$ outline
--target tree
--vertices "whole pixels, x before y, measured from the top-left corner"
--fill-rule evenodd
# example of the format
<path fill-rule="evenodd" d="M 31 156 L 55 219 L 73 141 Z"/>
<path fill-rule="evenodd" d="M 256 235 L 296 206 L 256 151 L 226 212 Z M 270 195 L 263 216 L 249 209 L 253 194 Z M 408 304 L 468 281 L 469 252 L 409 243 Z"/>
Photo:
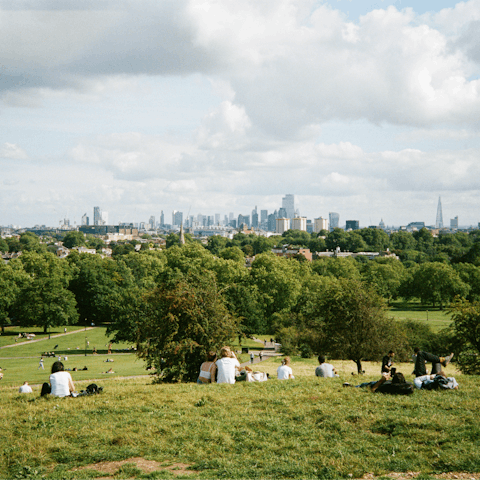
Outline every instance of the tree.
<path fill-rule="evenodd" d="M 193 381 L 197 378 L 199 367 L 209 351 L 215 351 L 228 344 L 238 333 L 237 319 L 229 313 L 215 280 L 213 274 L 197 275 L 193 274 L 179 280 L 162 284 L 153 291 L 145 295 L 139 309 L 136 321 L 137 327 L 135 331 L 139 357 L 145 359 L 149 365 L 154 365 L 162 381 Z"/>
<path fill-rule="evenodd" d="M 78 319 L 75 297 L 68 289 L 69 282 L 72 277 L 72 273 L 68 263 L 57 258 L 51 253 L 26 252 L 15 262 L 20 261 L 28 276 L 27 280 L 20 289 L 14 309 L 21 326 L 42 326 L 46 333 L 49 327 L 76 323 Z"/>
<path fill-rule="evenodd" d="M 417 267 L 410 270 L 410 275 L 406 277 L 401 287 L 402 296 L 406 298 L 420 298 L 422 304 L 432 303 L 433 308 L 438 304 L 441 309 L 456 296 L 466 297 L 469 292 L 469 286 L 461 280 L 460 276 L 450 265 L 434 262 L 429 262 L 421 264 Z"/>
<path fill-rule="evenodd" d="M 377 252 L 384 251 L 390 247 L 390 239 L 388 235 L 384 230 L 377 228 L 365 228 L 357 231 L 363 238 L 367 245 L 367 250 Z"/>
<path fill-rule="evenodd" d="M 327 249 L 330 250 L 334 250 L 338 247 L 344 251 L 347 249 L 347 239 L 346 232 L 342 229 L 336 228 L 329 233 L 325 240 Z"/>
<path fill-rule="evenodd" d="M 317 273 L 318 275 L 327 276 L 338 278 L 342 277 L 345 278 L 352 278 L 360 279 L 360 274 L 358 264 L 352 257 L 345 258 L 339 257 L 340 258 L 322 257 L 312 262 L 311 268 L 313 272 Z"/>
<path fill-rule="evenodd" d="M 391 234 L 390 239 L 391 244 L 393 249 L 402 251 L 407 250 L 416 250 L 416 243 L 415 239 L 411 233 L 404 231 L 399 231 Z"/>
<path fill-rule="evenodd" d="M 21 288 L 27 280 L 27 276 L 24 270 L 21 262 L 16 262 L 12 261 L 8 264 L 0 263 L 0 321 L 3 334 L 5 324 L 9 323 L 10 313 L 16 302 Z"/>
<path fill-rule="evenodd" d="M 362 277 L 367 283 L 375 287 L 378 293 L 390 303 L 391 300 L 396 298 L 404 275 L 405 269 L 402 263 L 397 260 L 390 260 L 388 261 L 369 261 L 363 266 Z"/>
<path fill-rule="evenodd" d="M 70 249 L 77 246 L 84 246 L 85 244 L 85 237 L 83 233 L 79 231 L 72 231 L 67 233 L 63 239 L 63 244 L 65 247 Z"/>
<path fill-rule="evenodd" d="M 452 317 L 454 334 L 462 353 L 458 357 L 458 364 L 461 371 L 466 374 L 480 374 L 480 302 L 469 302 L 465 300 L 458 300 L 452 308 L 453 313 Z"/>
<path fill-rule="evenodd" d="M 94 323 L 114 322 L 117 303 L 123 298 L 123 291 L 127 289 L 133 289 L 135 285 L 132 273 L 123 260 L 102 259 L 99 255 L 81 254 L 79 255 L 69 255 L 68 260 L 74 274 L 69 285 L 69 289 L 74 295 L 77 303 L 77 307 L 81 321 L 89 324 Z"/>
<path fill-rule="evenodd" d="M 2 238 L 0 238 L 0 252 L 7 252 L 9 251 L 9 247 L 7 242 Z"/>
<path fill-rule="evenodd" d="M 21 247 L 21 251 L 24 252 L 34 251 L 35 252 L 46 252 L 46 245 L 40 242 L 40 238 L 35 234 L 31 232 L 26 232 L 21 234 L 19 240 Z"/>
<path fill-rule="evenodd" d="M 215 235 L 208 238 L 206 249 L 210 251 L 213 255 L 218 255 L 222 249 L 223 250 L 226 246 L 228 240 L 227 238 L 219 235 Z"/>
<path fill-rule="evenodd" d="M 327 285 L 324 293 L 318 302 L 318 312 L 321 317 L 324 340 L 323 347 L 324 352 L 335 358 L 352 359 L 357 365 L 358 373 L 362 372 L 362 359 L 377 358 L 388 348 L 392 348 L 390 342 L 395 335 L 391 335 L 392 325 L 386 316 L 386 311 L 384 301 L 373 288 L 366 286 L 360 281 L 348 279 L 340 279 Z"/>

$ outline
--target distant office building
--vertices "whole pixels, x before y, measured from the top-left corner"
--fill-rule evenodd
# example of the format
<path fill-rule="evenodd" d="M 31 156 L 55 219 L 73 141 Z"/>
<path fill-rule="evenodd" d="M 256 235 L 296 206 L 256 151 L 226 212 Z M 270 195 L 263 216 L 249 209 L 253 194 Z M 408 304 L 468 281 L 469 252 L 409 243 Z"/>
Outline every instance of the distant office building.
<path fill-rule="evenodd" d="M 251 224 L 252 228 L 258 228 L 259 226 L 259 218 L 257 208 L 257 206 L 256 205 L 254 210 L 252 210 L 252 222 Z"/>
<path fill-rule="evenodd" d="M 213 226 L 214 224 L 214 216 L 210 215 L 207 218 L 207 226 Z"/>
<path fill-rule="evenodd" d="M 215 215 L 215 222 L 214 224 L 218 226 L 219 224 L 220 226 L 220 215 L 221 214 L 217 213 Z"/>
<path fill-rule="evenodd" d="M 313 230 L 315 233 L 319 233 L 322 230 L 327 230 L 328 232 L 328 220 L 323 218 L 324 217 L 321 217 L 314 219 L 314 223 Z"/>
<path fill-rule="evenodd" d="M 261 210 L 260 215 L 260 224 L 261 228 L 266 229 L 268 220 L 268 210 Z"/>
<path fill-rule="evenodd" d="M 239 229 L 242 225 L 245 226 L 250 227 L 250 217 L 249 215 L 245 215 L 239 214 L 237 224 Z"/>
<path fill-rule="evenodd" d="M 359 221 L 355 220 L 347 220 L 346 223 L 346 230 L 355 230 L 359 229 Z"/>
<path fill-rule="evenodd" d="M 339 228 L 340 217 L 339 213 L 334 212 L 330 212 L 329 215 L 329 220 L 330 230 L 332 230 L 335 228 Z"/>
<path fill-rule="evenodd" d="M 269 214 L 267 220 L 267 231 L 274 232 L 276 231 L 276 223 L 277 213 L 275 210 L 275 213 Z"/>
<path fill-rule="evenodd" d="M 294 230 L 306 231 L 307 219 L 306 217 L 296 217 L 291 220 L 291 229 Z"/>
<path fill-rule="evenodd" d="M 233 228 L 237 228 L 237 221 L 234 219 L 233 218 L 230 222 L 230 226 Z"/>
<path fill-rule="evenodd" d="M 435 227 L 438 228 L 443 228 L 443 215 L 442 210 L 441 197 L 439 197 L 437 208 L 436 220 Z"/>
<path fill-rule="evenodd" d="M 293 194 L 286 194 L 282 199 L 282 208 L 285 209 L 285 218 L 287 218 L 291 219 L 295 217 L 295 198 Z"/>
<path fill-rule="evenodd" d="M 156 225 L 155 224 L 155 216 L 150 216 L 149 221 L 149 226 L 151 230 L 154 230 Z"/>
<path fill-rule="evenodd" d="M 276 233 L 281 234 L 290 229 L 290 219 L 288 218 L 277 218 L 276 221 L 276 230 L 275 228 Z"/>
<path fill-rule="evenodd" d="M 89 224 L 89 216 L 88 218 L 87 213 L 85 213 L 81 218 L 81 225 L 85 225 L 88 226 Z"/>
<path fill-rule="evenodd" d="M 407 229 L 413 229 L 420 230 L 425 227 L 425 223 L 423 222 L 411 222 L 407 225 Z"/>
<path fill-rule="evenodd" d="M 231 212 L 229 214 L 229 222 L 232 222 L 230 221 L 234 220 L 234 214 L 235 213 Z"/>
<path fill-rule="evenodd" d="M 454 217 L 456 218 L 450 220 L 450 228 L 453 229 L 458 229 L 458 216 Z"/>
<path fill-rule="evenodd" d="M 95 208 L 94 206 L 94 225 L 103 225 L 102 220 L 102 212 L 100 208 L 101 207 L 96 206 Z"/>
<path fill-rule="evenodd" d="M 163 227 L 165 223 L 165 219 L 163 210 L 161 211 L 160 220 L 160 226 Z"/>
<path fill-rule="evenodd" d="M 183 224 L 183 212 L 177 211 L 175 209 L 172 213 L 172 225 L 175 226 L 179 226 Z"/>

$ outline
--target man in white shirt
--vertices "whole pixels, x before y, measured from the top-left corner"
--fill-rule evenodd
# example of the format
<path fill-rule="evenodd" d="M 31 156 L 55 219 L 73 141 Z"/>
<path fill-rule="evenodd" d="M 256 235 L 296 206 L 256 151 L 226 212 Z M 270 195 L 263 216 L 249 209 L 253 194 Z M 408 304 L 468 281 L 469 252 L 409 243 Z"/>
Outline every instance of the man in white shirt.
<path fill-rule="evenodd" d="M 332 364 L 326 363 L 325 362 L 325 356 L 319 354 L 318 359 L 320 365 L 316 368 L 315 373 L 316 376 L 321 377 L 338 377 L 337 371 L 335 369 Z"/>
<path fill-rule="evenodd" d="M 33 391 L 31 387 L 29 386 L 28 382 L 25 381 L 23 385 L 19 387 L 19 393 L 33 393 Z"/>
<path fill-rule="evenodd" d="M 221 358 L 216 361 L 217 371 L 217 383 L 225 383 L 234 384 L 236 380 L 236 370 L 240 368 L 240 364 L 234 353 L 233 353 L 229 347 L 222 347 L 220 355 Z"/>

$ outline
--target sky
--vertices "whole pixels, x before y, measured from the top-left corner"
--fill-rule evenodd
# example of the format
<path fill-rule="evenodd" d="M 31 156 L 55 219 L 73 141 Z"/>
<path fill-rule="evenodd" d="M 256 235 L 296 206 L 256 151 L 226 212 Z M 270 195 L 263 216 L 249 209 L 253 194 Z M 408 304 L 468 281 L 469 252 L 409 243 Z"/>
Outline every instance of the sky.
<path fill-rule="evenodd" d="M 417 220 L 434 226 L 439 196 L 442 200 L 444 225 L 458 214 L 460 226 L 478 225 L 480 213 L 480 0 L 465 1 L 359 0 L 142 0 L 0 0 L 0 225 L 58 225 L 65 217 L 79 225 L 84 212 L 92 219 L 94 205 L 108 212 L 109 224 L 146 221 L 163 210 L 168 223 L 174 209 L 187 215 L 248 214 L 256 207 L 272 212 L 280 207 L 284 194 L 295 194 L 300 215 L 313 219 L 338 211 L 341 225 L 347 220 L 359 220 L 361 227 L 372 225 L 404 225 Z"/>

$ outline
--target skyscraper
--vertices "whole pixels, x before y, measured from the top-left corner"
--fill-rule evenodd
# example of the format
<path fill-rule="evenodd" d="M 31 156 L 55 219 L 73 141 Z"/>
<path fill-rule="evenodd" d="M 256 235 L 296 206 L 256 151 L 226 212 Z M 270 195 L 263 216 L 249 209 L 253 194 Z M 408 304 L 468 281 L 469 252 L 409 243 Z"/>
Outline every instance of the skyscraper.
<path fill-rule="evenodd" d="M 150 216 L 149 222 L 149 226 L 151 230 L 154 230 L 155 228 L 155 216 Z"/>
<path fill-rule="evenodd" d="M 165 223 L 164 213 L 162 209 L 160 217 L 160 226 L 162 227 Z"/>
<path fill-rule="evenodd" d="M 442 210 L 441 197 L 439 197 L 437 209 L 436 219 L 436 223 L 435 224 L 436 228 L 443 228 L 443 215 Z"/>
<path fill-rule="evenodd" d="M 177 211 L 174 210 L 172 213 L 172 225 L 175 226 L 179 226 L 183 224 L 183 212 Z"/>
<path fill-rule="evenodd" d="M 258 213 L 257 206 L 254 207 L 256 208 L 252 210 L 252 222 L 251 224 L 253 228 L 258 228 L 259 224 L 258 217 Z"/>
<path fill-rule="evenodd" d="M 96 206 L 95 208 L 94 206 L 94 225 L 102 225 L 102 212 L 100 208 L 101 207 Z"/>
<path fill-rule="evenodd" d="M 339 226 L 340 215 L 338 213 L 334 212 L 330 212 L 329 215 L 329 220 L 330 230 L 333 230 L 334 228 L 338 228 Z"/>
<path fill-rule="evenodd" d="M 89 216 L 88 218 L 87 213 L 86 213 L 82 216 L 81 220 L 81 224 L 87 226 L 89 225 Z"/>
<path fill-rule="evenodd" d="M 295 217 L 295 198 L 293 194 L 286 194 L 282 199 L 282 208 L 284 208 L 286 212 L 286 218 L 287 218 L 291 219 Z"/>

